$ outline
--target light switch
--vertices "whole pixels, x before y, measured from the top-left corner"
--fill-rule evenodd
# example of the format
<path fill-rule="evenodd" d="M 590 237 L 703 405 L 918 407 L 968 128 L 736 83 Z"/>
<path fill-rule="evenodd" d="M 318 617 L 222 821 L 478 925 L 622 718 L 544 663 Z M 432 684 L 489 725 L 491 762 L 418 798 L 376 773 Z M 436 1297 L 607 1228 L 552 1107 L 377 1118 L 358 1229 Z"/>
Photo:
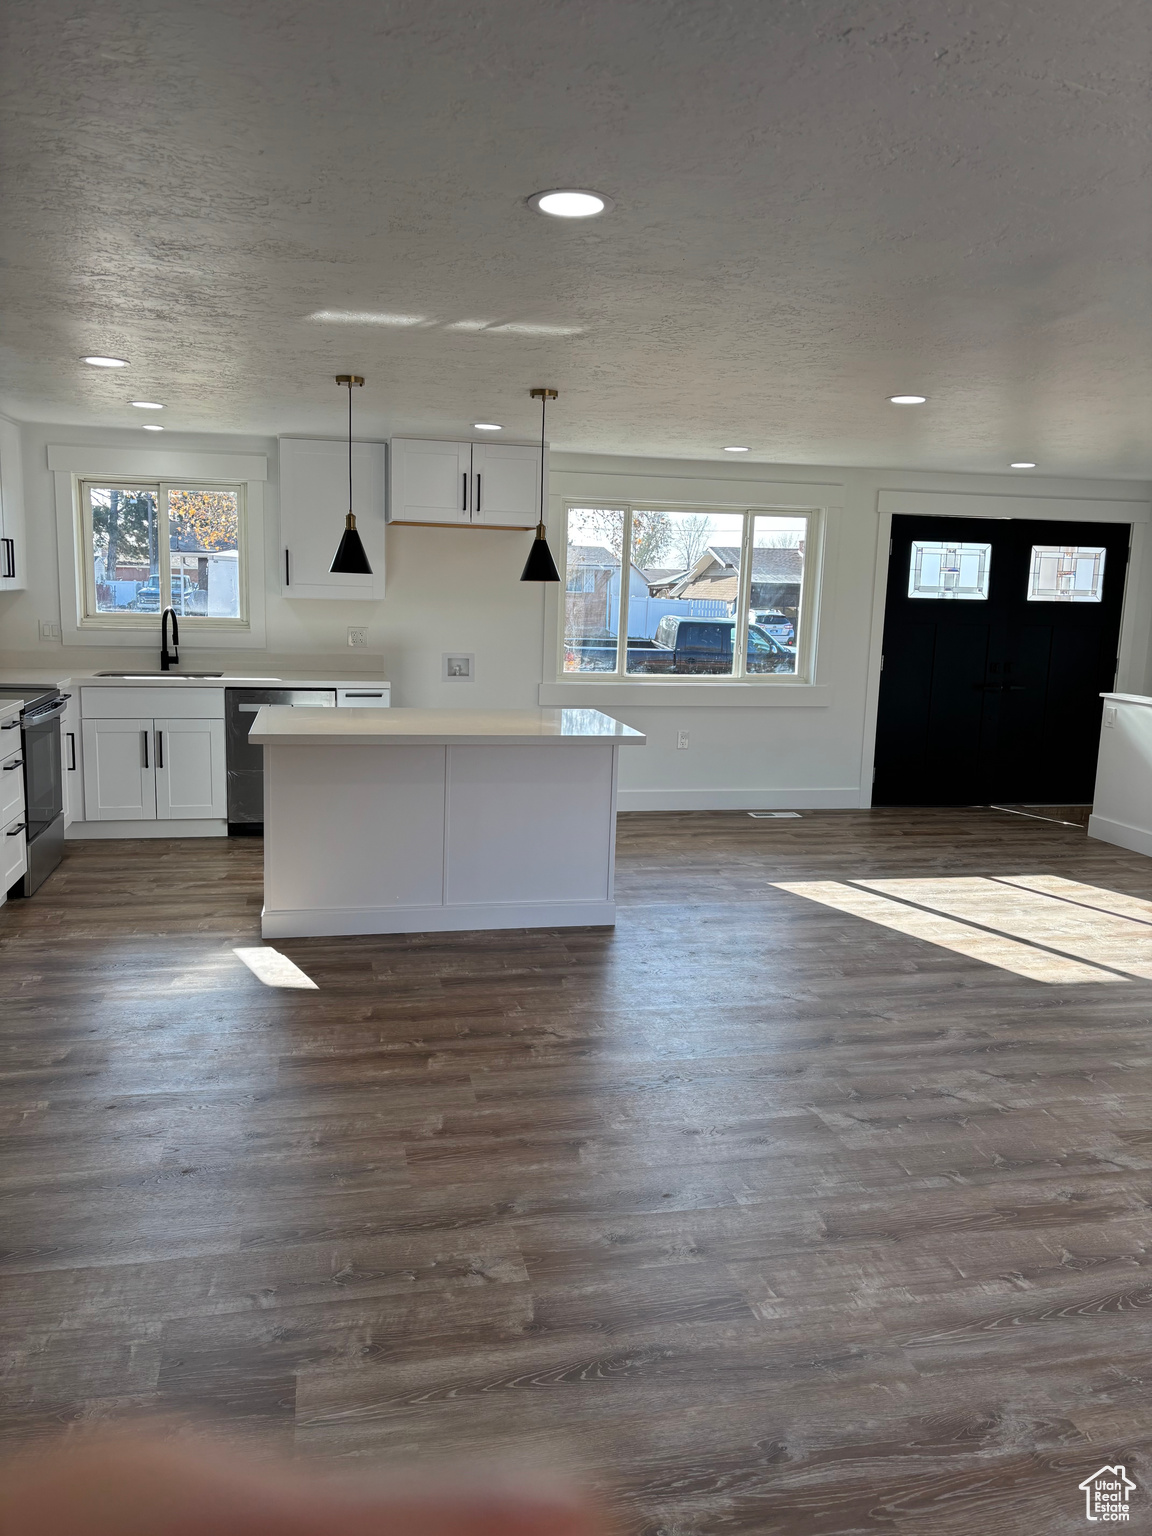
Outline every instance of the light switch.
<path fill-rule="evenodd" d="M 1116 706 L 1105 706 L 1104 713 L 1103 723 L 1106 728 L 1110 728 L 1114 727 L 1116 719 Z"/>

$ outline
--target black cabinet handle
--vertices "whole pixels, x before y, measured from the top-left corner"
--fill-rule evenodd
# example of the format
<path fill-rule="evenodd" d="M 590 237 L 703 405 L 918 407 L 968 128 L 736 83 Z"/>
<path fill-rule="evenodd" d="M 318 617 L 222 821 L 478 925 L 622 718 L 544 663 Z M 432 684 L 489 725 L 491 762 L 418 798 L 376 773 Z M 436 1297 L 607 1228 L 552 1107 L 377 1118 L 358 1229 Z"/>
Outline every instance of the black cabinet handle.
<path fill-rule="evenodd" d="M 9 830 L 7 834 L 10 837 L 18 834 L 26 829 L 26 823 L 20 823 Z"/>
<path fill-rule="evenodd" d="M 156 734 L 156 744 L 157 768 L 162 769 L 164 765 L 163 756 L 163 734 L 161 730 L 157 729 Z"/>
<path fill-rule="evenodd" d="M 76 740 L 75 733 L 69 732 L 65 735 L 69 745 L 69 754 L 68 771 L 76 771 L 77 766 L 76 759 Z"/>
<path fill-rule="evenodd" d="M 479 471 L 476 476 L 476 493 L 474 511 L 478 514 L 481 509 L 481 476 Z"/>
<path fill-rule="evenodd" d="M 21 726 L 19 719 L 0 725 L 0 730 L 8 730 L 17 729 Z"/>
<path fill-rule="evenodd" d="M 3 578 L 15 578 L 16 572 L 14 541 L 11 537 L 5 537 L 0 541 L 4 549 L 4 561 Z"/>
<path fill-rule="evenodd" d="M 3 771 L 13 771 L 23 766 L 23 759 L 15 759 L 12 763 L 4 765 Z"/>
<path fill-rule="evenodd" d="M 146 728 L 142 733 L 143 737 L 143 747 L 144 759 L 143 764 L 144 768 L 149 768 L 148 741 L 148 732 Z"/>
<path fill-rule="evenodd" d="M 466 471 L 462 476 L 462 511 L 466 512 L 468 510 L 467 483 L 468 476 Z"/>

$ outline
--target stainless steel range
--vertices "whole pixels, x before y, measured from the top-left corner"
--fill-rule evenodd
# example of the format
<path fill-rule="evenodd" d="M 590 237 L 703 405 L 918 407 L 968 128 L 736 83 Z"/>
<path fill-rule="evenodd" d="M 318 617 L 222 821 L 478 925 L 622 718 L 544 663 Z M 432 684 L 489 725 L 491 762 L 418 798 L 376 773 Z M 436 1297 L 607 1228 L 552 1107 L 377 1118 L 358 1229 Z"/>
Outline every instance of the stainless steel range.
<path fill-rule="evenodd" d="M 52 687 L 12 684 L 0 686 L 0 700 L 21 703 L 20 723 L 27 830 L 27 871 L 12 894 L 30 896 L 62 859 L 64 839 L 63 788 L 60 724 L 69 696 Z"/>

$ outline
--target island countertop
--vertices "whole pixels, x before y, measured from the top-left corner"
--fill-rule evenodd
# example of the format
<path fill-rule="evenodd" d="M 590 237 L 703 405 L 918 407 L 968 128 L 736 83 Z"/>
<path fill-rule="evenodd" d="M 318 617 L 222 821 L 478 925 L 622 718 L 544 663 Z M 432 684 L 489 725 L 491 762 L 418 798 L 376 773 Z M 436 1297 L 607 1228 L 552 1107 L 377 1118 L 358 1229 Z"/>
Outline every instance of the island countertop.
<path fill-rule="evenodd" d="M 428 709 L 406 708 L 339 710 L 264 705 L 256 715 L 249 733 L 250 742 L 267 746 L 464 745 L 550 745 L 645 745 L 647 736 L 597 710 L 549 708 L 517 710 Z"/>

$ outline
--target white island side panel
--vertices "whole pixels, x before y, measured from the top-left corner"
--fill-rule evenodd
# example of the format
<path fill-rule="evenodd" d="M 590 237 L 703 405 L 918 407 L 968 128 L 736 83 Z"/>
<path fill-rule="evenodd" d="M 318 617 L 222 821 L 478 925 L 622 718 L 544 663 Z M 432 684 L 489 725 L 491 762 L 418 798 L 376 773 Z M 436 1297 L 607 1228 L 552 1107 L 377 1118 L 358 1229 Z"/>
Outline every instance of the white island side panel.
<path fill-rule="evenodd" d="M 1141 696 L 1105 695 L 1093 809 L 1088 826 L 1089 836 L 1152 856 L 1152 700 Z"/>
<path fill-rule="evenodd" d="M 265 752 L 265 918 L 278 913 L 440 906 L 443 901 L 445 750 L 444 746 L 344 746 L 337 752 L 318 751 L 313 747 L 279 746 Z M 268 930 L 264 931 L 293 932 L 291 926 Z"/>
<path fill-rule="evenodd" d="M 447 748 L 445 900 L 451 906 L 503 903 L 604 902 L 611 900 L 615 826 L 614 747 L 575 745 L 541 752 L 522 747 L 454 746 Z"/>

